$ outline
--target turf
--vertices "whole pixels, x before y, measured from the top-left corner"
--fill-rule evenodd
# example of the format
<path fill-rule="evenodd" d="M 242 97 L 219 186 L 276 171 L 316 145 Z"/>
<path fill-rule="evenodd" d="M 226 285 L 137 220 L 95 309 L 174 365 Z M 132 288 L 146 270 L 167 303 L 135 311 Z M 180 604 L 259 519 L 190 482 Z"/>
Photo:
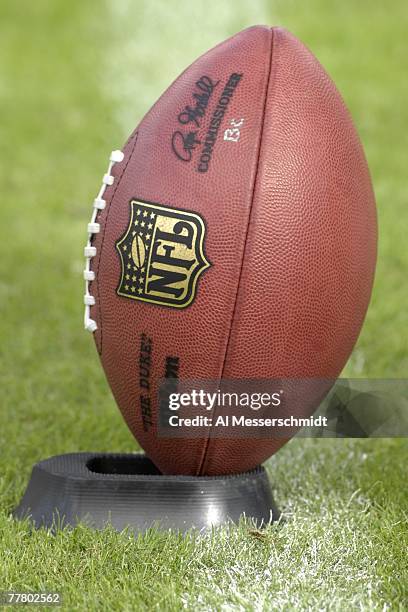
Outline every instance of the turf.
<path fill-rule="evenodd" d="M 209 609 L 226 610 L 355 609 L 407 609 L 407 545 L 406 440 L 294 440 L 267 463 L 285 521 L 259 534 L 248 525 L 185 537 L 152 531 L 138 539 L 109 531 L 95 534 L 84 527 L 52 536 L 43 531 L 32 533 L 26 524 L 13 522 L 8 515 L 21 496 L 33 462 L 50 455 L 81 450 L 135 450 L 135 445 L 110 397 L 90 336 L 82 331 L 82 253 L 90 210 L 110 149 L 120 147 L 128 133 L 171 80 L 201 52 L 247 25 L 260 22 L 284 25 L 310 46 L 336 81 L 351 110 L 365 146 L 377 196 L 380 230 L 378 272 L 372 301 L 361 337 L 344 373 L 351 376 L 405 377 L 408 367 L 406 289 L 407 250 L 406 246 L 407 88 L 406 74 L 408 7 L 403 0 L 392 2 L 392 11 L 385 3 L 319 0 L 282 2 L 241 1 L 212 3 L 200 1 L 106 2 L 4 0 L 0 6 L 1 203 L 0 246 L 1 429 L 0 435 L 0 588 L 60 590 L 68 610 Z"/>

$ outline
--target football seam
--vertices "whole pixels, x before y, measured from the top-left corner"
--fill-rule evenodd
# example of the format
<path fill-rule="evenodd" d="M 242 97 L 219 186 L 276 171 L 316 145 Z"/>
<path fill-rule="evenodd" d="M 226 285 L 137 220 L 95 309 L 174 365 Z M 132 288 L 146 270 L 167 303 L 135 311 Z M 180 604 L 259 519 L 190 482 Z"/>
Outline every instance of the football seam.
<path fill-rule="evenodd" d="M 128 165 L 132 157 L 138 138 L 138 131 L 135 131 L 123 148 L 133 139 L 134 141 L 126 163 L 123 167 L 120 175 L 116 181 L 115 187 L 111 196 L 103 228 L 100 249 L 100 254 L 97 266 L 96 274 L 96 278 L 99 278 L 99 271 L 101 264 L 103 253 L 103 249 L 105 241 L 106 228 L 107 226 L 110 213 L 117 190 L 126 171 Z M 98 350 L 99 354 L 102 355 L 103 339 L 102 310 L 102 303 L 100 291 L 100 284 L 98 281 L 97 286 L 97 301 L 99 309 L 100 333 L 100 340 Z"/>
<path fill-rule="evenodd" d="M 270 85 L 273 67 L 273 63 L 272 59 L 275 51 L 274 46 L 274 28 L 270 28 L 270 43 L 269 62 L 268 66 L 263 105 L 261 125 L 258 148 L 255 174 L 253 182 L 244 244 L 242 252 L 239 275 L 235 294 L 233 310 L 231 315 L 222 363 L 220 370 L 220 380 L 222 378 L 225 367 L 236 311 L 239 292 L 241 281 L 241 276 L 243 268 L 252 213 L 255 193 L 259 171 L 259 164 L 261 153 L 264 128 L 269 87 Z M 211 438 L 209 433 L 206 438 L 197 472 L 198 476 L 202 474 L 208 462 L 208 449 L 210 445 Z M 211 425 L 208 430 L 210 433 L 214 426 Z M 213 422 L 215 417 L 214 413 Z"/>

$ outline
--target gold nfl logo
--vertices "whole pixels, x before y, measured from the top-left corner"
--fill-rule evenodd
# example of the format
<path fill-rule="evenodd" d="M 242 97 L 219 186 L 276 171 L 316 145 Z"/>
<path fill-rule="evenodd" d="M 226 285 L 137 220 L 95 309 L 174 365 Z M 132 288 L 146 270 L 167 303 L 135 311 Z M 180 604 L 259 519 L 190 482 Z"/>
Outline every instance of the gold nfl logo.
<path fill-rule="evenodd" d="M 129 225 L 126 232 L 115 244 L 120 257 L 122 272 L 121 278 L 117 291 L 118 295 L 129 298 L 179 308 L 187 307 L 194 300 L 198 278 L 210 265 L 204 253 L 205 224 L 198 214 L 154 204 L 132 200 L 130 204 L 131 210 Z"/>

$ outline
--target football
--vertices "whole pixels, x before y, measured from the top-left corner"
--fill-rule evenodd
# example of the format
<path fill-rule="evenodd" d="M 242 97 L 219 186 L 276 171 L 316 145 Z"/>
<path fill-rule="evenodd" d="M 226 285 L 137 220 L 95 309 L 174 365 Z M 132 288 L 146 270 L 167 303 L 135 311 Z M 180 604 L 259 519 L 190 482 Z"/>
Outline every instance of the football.
<path fill-rule="evenodd" d="M 336 87 L 312 53 L 286 29 L 254 25 L 214 47 L 188 67 L 151 108 L 120 151 L 113 151 L 94 204 L 85 251 L 85 328 L 92 333 L 112 392 L 130 430 L 161 473 L 203 475 L 232 474 L 252 469 L 277 451 L 287 439 L 272 434 L 265 439 L 222 438 L 204 434 L 199 437 L 168 437 L 159 435 L 158 389 L 161 379 L 335 379 L 341 372 L 359 335 L 371 294 L 376 258 L 376 219 L 375 202 L 365 155 L 351 118 Z M 311 415 L 317 407 L 313 394 L 302 399 L 302 414 Z"/>

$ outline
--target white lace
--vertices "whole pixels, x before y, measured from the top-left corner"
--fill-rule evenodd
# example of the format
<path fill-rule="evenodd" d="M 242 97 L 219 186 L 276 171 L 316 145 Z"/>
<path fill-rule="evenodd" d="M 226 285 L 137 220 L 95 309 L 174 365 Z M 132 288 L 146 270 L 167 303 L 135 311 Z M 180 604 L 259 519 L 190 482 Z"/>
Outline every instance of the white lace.
<path fill-rule="evenodd" d="M 122 162 L 124 156 L 123 152 L 119 150 L 114 150 L 110 156 L 110 161 L 107 172 L 103 177 L 101 187 L 98 194 L 93 203 L 93 212 L 90 223 L 88 225 L 88 240 L 84 250 L 84 254 L 86 262 L 84 271 L 85 289 L 84 302 L 85 306 L 84 321 L 84 325 L 85 329 L 91 332 L 95 332 L 97 328 L 96 322 L 90 318 L 90 308 L 95 305 L 95 297 L 89 293 L 89 283 L 95 280 L 95 272 L 90 269 L 91 259 L 96 256 L 97 249 L 91 243 L 93 235 L 99 233 L 100 229 L 100 224 L 96 222 L 97 215 L 99 211 L 105 209 L 106 202 L 103 198 L 106 187 L 114 184 L 114 177 L 111 173 L 114 164 Z"/>

